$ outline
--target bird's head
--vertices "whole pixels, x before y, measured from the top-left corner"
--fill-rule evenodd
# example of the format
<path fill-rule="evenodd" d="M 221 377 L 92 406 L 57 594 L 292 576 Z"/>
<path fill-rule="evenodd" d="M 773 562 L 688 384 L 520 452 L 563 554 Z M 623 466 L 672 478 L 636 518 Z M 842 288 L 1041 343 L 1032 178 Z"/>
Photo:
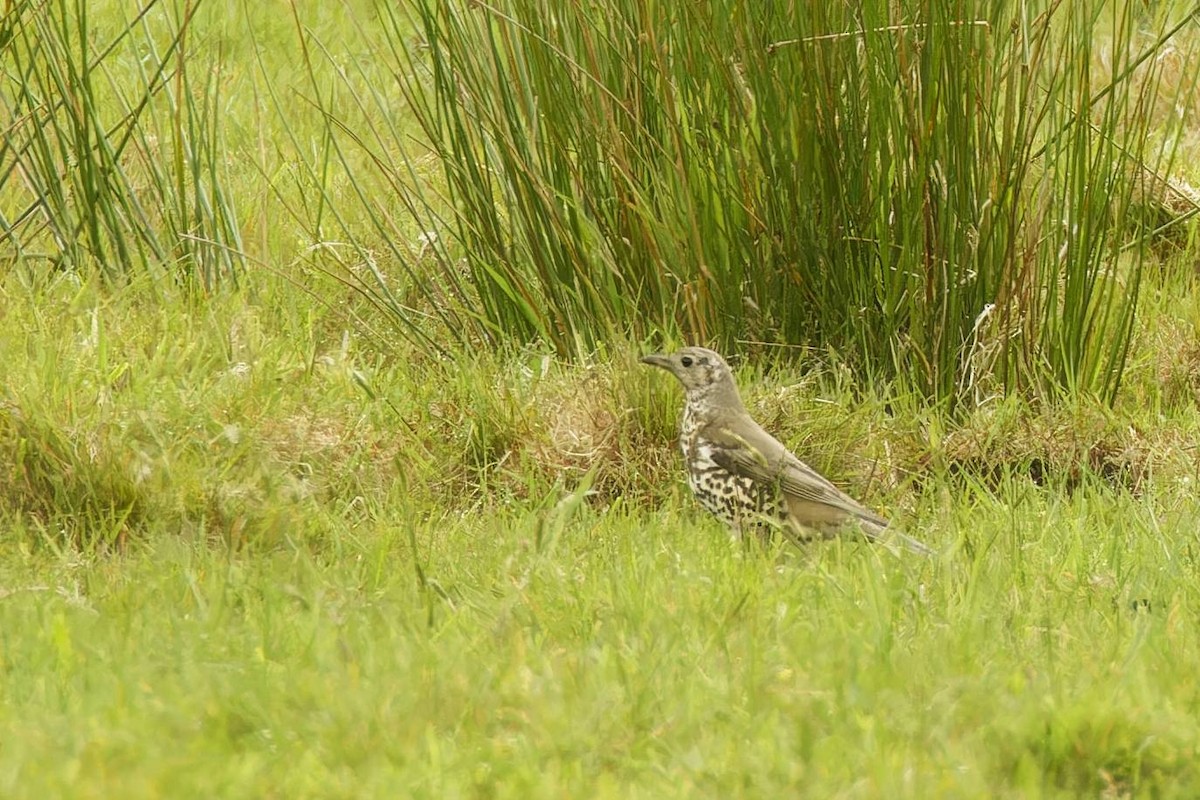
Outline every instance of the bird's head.
<path fill-rule="evenodd" d="M 719 409 L 739 409 L 743 407 L 730 368 L 721 356 L 714 351 L 698 347 L 687 347 L 671 354 L 653 354 L 643 357 L 640 361 L 670 371 L 683 385 L 688 403 L 703 403 Z"/>

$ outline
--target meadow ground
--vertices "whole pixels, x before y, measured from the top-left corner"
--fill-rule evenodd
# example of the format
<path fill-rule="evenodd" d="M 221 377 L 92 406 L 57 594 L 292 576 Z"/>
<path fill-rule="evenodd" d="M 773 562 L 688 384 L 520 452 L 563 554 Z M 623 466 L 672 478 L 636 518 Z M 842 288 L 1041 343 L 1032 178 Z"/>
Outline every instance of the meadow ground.
<path fill-rule="evenodd" d="M 315 5 L 238 23 L 240 4 L 202 5 L 198 41 L 223 51 L 229 178 L 251 267 L 239 285 L 207 292 L 138 274 L 110 283 L 69 271 L 12 268 L 0 283 L 0 797 L 115 797 L 1194 797 L 1200 794 L 1200 501 L 1200 343 L 1200 293 L 1191 264 L 1147 276 L 1123 390 L 1114 407 L 1084 397 L 1053 403 L 991 396 L 953 422 L 914 396 L 858 382 L 827 352 L 796 359 L 738 358 L 734 364 L 751 412 L 806 460 L 939 551 L 931 560 L 843 541 L 798 551 L 735 542 L 688 497 L 673 439 L 681 395 L 671 378 L 637 363 L 644 345 L 621 340 L 590 359 L 568 364 L 542 349 L 454 349 L 440 356 L 404 338 L 388 315 L 308 262 L 312 237 L 289 209 L 312 199 L 298 149 L 321 147 L 320 114 L 288 92 L 311 79 L 294 66 L 296 20 L 330 46 L 359 41 L 346 21 L 371 4 Z M 281 125 L 264 89 L 270 86 L 293 114 Z M 390 80 L 361 58 L 362 82 Z"/>
<path fill-rule="evenodd" d="M 888 481 L 860 453 L 925 451 L 953 460 L 952 437 L 930 440 L 930 424 L 801 373 L 742 374 L 750 404 L 788 441 L 942 552 L 932 561 L 842 542 L 798 553 L 737 546 L 686 497 L 671 439 L 678 390 L 624 354 L 586 370 L 531 356 L 466 360 L 458 371 L 375 357 L 269 290 L 251 303 L 239 295 L 164 308 L 65 282 L 32 298 L 12 284 L 4 288 L 4 493 L 9 512 L 0 570 L 3 683 L 0 789 L 6 797 L 729 796 L 801 792 L 821 796 L 1036 796 L 1143 793 L 1186 797 L 1197 788 L 1197 506 L 1193 495 L 1195 411 L 1186 403 L 1168 416 L 1078 409 L 1065 427 L 1087 445 L 1066 460 L 1103 450 L 1125 466 L 1036 482 L 1016 470 L 991 481 L 938 466 Z M 984 440 L 1019 441 L 1002 412 L 965 426 L 986 456 Z M 1041 422 L 1042 453 L 1076 447 Z M 564 410 L 583 384 L 592 410 Z M 1009 415 L 1025 425 L 1039 414 L 1018 405 Z M 481 438 L 471 424 L 509 431 Z"/>

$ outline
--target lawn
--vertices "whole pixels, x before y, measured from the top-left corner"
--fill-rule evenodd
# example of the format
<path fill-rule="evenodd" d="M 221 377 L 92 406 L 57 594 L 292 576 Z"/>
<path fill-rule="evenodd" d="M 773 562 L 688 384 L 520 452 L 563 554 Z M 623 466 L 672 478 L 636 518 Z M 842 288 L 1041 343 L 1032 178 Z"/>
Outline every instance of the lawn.
<path fill-rule="evenodd" d="M 23 251 L 0 276 L 0 795 L 10 797 L 1194 797 L 1200 795 L 1200 291 L 1185 240 L 1146 277 L 1120 392 L 1114 402 L 1086 393 L 984 397 L 951 415 L 910 386 L 866 378 L 828 349 L 730 352 L 750 412 L 800 456 L 938 552 L 932 559 L 843 539 L 798 551 L 779 543 L 738 541 L 693 503 L 674 441 L 682 394 L 668 376 L 638 363 L 650 346 L 635 336 L 568 358 L 544 342 L 461 345 L 431 316 L 434 348 L 328 260 L 339 241 L 316 241 L 319 222 L 341 213 L 339 233 L 386 262 L 377 226 L 352 214 L 358 185 L 330 178 L 319 194 L 307 157 L 330 146 L 321 113 L 301 99 L 317 74 L 335 92 L 354 85 L 387 93 L 387 70 L 369 61 L 359 39 L 373 3 L 297 4 L 286 14 L 232 2 L 199 4 L 193 55 L 221 51 L 224 174 L 246 260 L 236 284 L 203 287 L 134 270 L 118 279 L 55 267 Z M 296 67 L 298 28 L 311 31 L 349 72 L 337 86 L 329 66 Z M 22 182 L 0 187 L 0 210 L 10 222 L 26 200 Z M 95 3 L 96 28 L 120 27 L 121 5 Z M 1181 158 L 1180 176 L 1200 183 L 1196 159 Z M 405 233 L 413 253 L 421 248 L 416 220 Z M 111 90 L 137 73 L 111 72 Z"/>

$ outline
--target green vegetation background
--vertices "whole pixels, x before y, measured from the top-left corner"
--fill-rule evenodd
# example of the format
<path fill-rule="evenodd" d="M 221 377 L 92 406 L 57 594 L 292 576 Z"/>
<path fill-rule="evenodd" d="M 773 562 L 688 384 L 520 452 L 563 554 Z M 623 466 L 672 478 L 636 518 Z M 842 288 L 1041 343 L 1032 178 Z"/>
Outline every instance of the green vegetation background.
<path fill-rule="evenodd" d="M 859 8 L 650 3 L 150 3 L 8 1 L 0 27 L 0 265 L 0 796 L 151 797 L 1195 796 L 1200 790 L 1197 571 L 1200 289 L 1195 285 L 1200 26 L 1184 4 L 866 4 Z M 684 341 L 714 343 L 732 355 L 751 412 L 805 459 L 941 552 L 927 561 L 842 542 L 803 552 L 734 543 L 688 499 L 673 441 L 679 390 L 636 357 Z"/>

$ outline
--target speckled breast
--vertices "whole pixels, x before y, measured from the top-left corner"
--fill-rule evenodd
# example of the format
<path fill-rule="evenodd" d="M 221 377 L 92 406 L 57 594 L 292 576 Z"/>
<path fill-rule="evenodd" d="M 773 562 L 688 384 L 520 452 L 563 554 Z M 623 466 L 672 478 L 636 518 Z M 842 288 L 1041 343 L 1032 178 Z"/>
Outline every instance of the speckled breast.
<path fill-rule="evenodd" d="M 764 524 L 764 517 L 782 520 L 783 515 L 774 487 L 764 486 L 748 478 L 736 475 L 721 467 L 713 458 L 715 447 L 699 434 L 699 426 L 690 414 L 685 413 L 681 427 L 680 444 L 686 467 L 688 483 L 698 501 L 709 511 L 728 524 L 738 529 Z"/>

